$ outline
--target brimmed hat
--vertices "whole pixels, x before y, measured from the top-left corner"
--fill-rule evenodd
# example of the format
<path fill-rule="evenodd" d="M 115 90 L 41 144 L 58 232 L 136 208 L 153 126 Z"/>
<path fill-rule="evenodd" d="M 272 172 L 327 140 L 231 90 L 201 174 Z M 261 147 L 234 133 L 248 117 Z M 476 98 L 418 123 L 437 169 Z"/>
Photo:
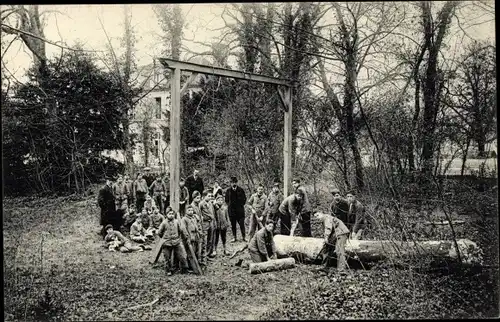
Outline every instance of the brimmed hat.
<path fill-rule="evenodd" d="M 233 183 L 237 183 L 238 181 L 238 179 L 234 176 L 233 175 L 230 179 L 230 182 Z"/>
<path fill-rule="evenodd" d="M 111 228 L 112 230 L 113 228 L 114 227 L 110 224 L 109 224 L 105 226 L 105 231 L 106 231 Z"/>

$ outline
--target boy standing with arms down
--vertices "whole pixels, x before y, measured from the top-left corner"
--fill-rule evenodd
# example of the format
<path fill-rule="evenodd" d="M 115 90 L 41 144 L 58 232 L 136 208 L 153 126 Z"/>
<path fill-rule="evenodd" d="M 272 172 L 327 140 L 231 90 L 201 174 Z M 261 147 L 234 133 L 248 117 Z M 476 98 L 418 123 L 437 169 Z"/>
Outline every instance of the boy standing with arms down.
<path fill-rule="evenodd" d="M 257 230 L 263 227 L 265 222 L 263 219 L 263 213 L 267 203 L 267 198 L 264 193 L 264 189 L 263 185 L 259 184 L 256 193 L 252 194 L 248 201 L 250 208 L 251 212 L 249 232 L 249 238 L 251 239 Z"/>
<path fill-rule="evenodd" d="M 314 216 L 324 224 L 324 235 L 325 251 L 323 252 L 324 256 L 323 258 L 327 257 L 325 261 L 325 270 L 328 264 L 328 258 L 332 257 L 333 253 L 335 253 L 337 257 L 337 269 L 341 271 L 345 269 L 347 265 L 345 254 L 345 250 L 346 242 L 348 238 L 349 234 L 349 230 L 341 220 L 335 217 L 328 214 L 320 213 L 316 213 Z"/>
<path fill-rule="evenodd" d="M 362 203 L 357 200 L 353 192 L 346 194 L 347 201 L 349 205 L 348 216 L 348 224 L 349 222 L 348 229 L 350 224 L 352 226 L 351 230 L 352 232 L 351 239 L 357 240 L 361 238 L 363 230 L 365 229 L 367 224 L 366 219 L 366 212 L 365 208 Z"/>
<path fill-rule="evenodd" d="M 200 203 L 200 208 L 202 219 L 202 229 L 204 238 L 206 243 L 205 247 L 202 251 L 203 253 L 202 257 L 213 257 L 215 230 L 214 231 L 215 224 L 215 220 L 214 207 L 212 201 L 213 196 L 210 190 L 207 189 L 203 192 L 204 198 Z"/>
<path fill-rule="evenodd" d="M 238 180 L 236 177 L 231 177 L 231 187 L 228 188 L 225 193 L 225 201 L 228 206 L 229 216 L 231 224 L 232 233 L 234 238 L 232 242 L 237 242 L 236 225 L 239 224 L 243 241 L 246 242 L 245 225 L 245 211 L 244 206 L 247 200 L 246 195 L 243 189 L 237 184 Z"/>
<path fill-rule="evenodd" d="M 138 213 L 142 212 L 142 209 L 144 205 L 145 199 L 146 201 L 146 196 L 148 193 L 148 186 L 145 179 L 141 176 L 143 175 L 139 173 L 137 176 L 137 180 L 134 183 L 134 195 L 136 202 L 136 209 L 137 213 Z"/>
<path fill-rule="evenodd" d="M 188 189 L 185 185 L 185 181 L 181 178 L 179 182 L 179 187 L 180 191 L 179 198 L 179 213 L 181 218 L 184 217 L 185 213 L 186 207 L 189 203 L 189 193 Z"/>
<path fill-rule="evenodd" d="M 162 213 L 164 213 L 165 207 L 165 206 L 163 201 L 166 195 L 165 186 L 161 178 L 161 176 L 157 176 L 155 180 L 149 188 L 150 191 L 152 191 L 152 195 L 156 205 Z"/>
<path fill-rule="evenodd" d="M 165 259 L 165 269 L 167 276 L 171 276 L 173 272 L 171 264 L 171 256 L 175 255 L 179 262 L 181 269 L 181 273 L 186 273 L 188 268 L 187 259 L 187 255 L 181 239 L 187 239 L 187 235 L 179 220 L 175 218 L 174 211 L 169 207 L 166 209 L 167 213 L 166 220 L 163 221 L 158 230 L 158 236 L 163 239 L 163 247 Z"/>
<path fill-rule="evenodd" d="M 219 236 L 221 238 L 223 246 L 223 254 L 228 255 L 226 248 L 226 239 L 227 229 L 229 226 L 229 222 L 228 209 L 224 202 L 224 198 L 222 195 L 218 195 L 214 206 L 215 208 L 216 226 L 215 237 L 214 250 L 214 254 L 216 254 L 219 240 Z"/>
<path fill-rule="evenodd" d="M 193 207 L 189 204 L 186 208 L 186 216 L 182 217 L 181 221 L 186 230 L 188 237 L 188 241 L 191 245 L 196 256 L 198 261 L 200 261 L 200 247 L 201 231 L 199 230 L 199 226 L 198 221 L 195 216 Z"/>
<path fill-rule="evenodd" d="M 280 217 L 279 207 L 284 199 L 283 195 L 279 189 L 279 184 L 278 182 L 274 183 L 274 184 L 272 189 L 268 196 L 268 205 L 267 203 L 268 211 L 268 219 L 274 220 L 273 221 L 276 227 L 277 223 L 277 222 Z"/>

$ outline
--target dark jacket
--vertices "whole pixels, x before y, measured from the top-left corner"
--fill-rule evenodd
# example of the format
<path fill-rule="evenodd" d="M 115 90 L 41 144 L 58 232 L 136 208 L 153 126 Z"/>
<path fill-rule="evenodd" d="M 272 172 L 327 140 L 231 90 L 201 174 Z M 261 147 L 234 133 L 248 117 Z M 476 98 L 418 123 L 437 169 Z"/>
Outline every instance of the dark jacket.
<path fill-rule="evenodd" d="M 185 186 L 188 188 L 189 194 L 189 203 L 193 202 L 192 201 L 192 195 L 194 191 L 199 191 L 202 195 L 204 190 L 204 186 L 202 178 L 199 176 L 195 179 L 193 175 L 192 175 L 187 178 L 185 182 Z"/>
<path fill-rule="evenodd" d="M 231 187 L 226 190 L 225 197 L 225 201 L 228 206 L 228 211 L 229 217 L 241 218 L 245 216 L 245 211 L 244 206 L 246 203 L 246 196 L 244 191 L 241 187 L 237 186 L 235 190 Z"/>
<path fill-rule="evenodd" d="M 113 189 L 108 185 L 104 185 L 99 191 L 98 198 L 98 204 L 101 209 L 101 220 L 100 218 L 101 226 L 108 222 L 108 217 L 113 216 L 116 210 L 115 205 L 115 198 L 113 193 Z"/>
<path fill-rule="evenodd" d="M 342 198 L 341 197 L 337 203 L 334 199 L 331 205 L 331 214 L 339 219 L 344 223 L 347 224 L 349 223 L 348 218 L 349 205 L 346 199 Z"/>
<path fill-rule="evenodd" d="M 292 222 L 296 220 L 297 216 L 301 214 L 303 203 L 303 201 L 300 201 L 295 198 L 295 194 L 292 194 L 284 199 L 280 205 L 279 207 L 279 211 L 282 215 L 291 217 Z"/>

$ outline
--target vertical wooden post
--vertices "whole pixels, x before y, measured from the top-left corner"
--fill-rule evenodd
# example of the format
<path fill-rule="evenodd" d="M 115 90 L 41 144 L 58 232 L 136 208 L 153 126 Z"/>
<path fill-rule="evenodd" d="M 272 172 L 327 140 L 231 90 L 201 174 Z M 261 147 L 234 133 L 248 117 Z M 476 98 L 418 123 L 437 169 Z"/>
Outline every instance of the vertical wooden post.
<path fill-rule="evenodd" d="M 292 173 L 292 88 L 288 85 L 285 90 L 284 97 L 284 101 L 286 109 L 284 115 L 284 174 L 284 178 L 283 182 L 284 186 L 283 191 L 285 197 L 289 195 L 289 189 L 291 189 Z"/>
<path fill-rule="evenodd" d="M 173 71 L 173 75 L 171 83 L 171 102 L 170 125 L 170 205 L 175 212 L 179 212 L 179 190 L 180 168 L 180 141 L 181 137 L 180 133 L 181 125 L 181 105 L 180 93 L 181 89 L 180 87 L 181 69 L 175 68 Z"/>

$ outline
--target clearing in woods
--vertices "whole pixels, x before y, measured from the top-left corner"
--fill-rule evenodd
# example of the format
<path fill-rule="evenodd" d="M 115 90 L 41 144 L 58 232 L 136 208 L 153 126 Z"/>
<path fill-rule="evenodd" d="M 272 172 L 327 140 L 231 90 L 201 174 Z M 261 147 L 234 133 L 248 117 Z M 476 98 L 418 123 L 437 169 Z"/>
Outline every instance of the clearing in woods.
<path fill-rule="evenodd" d="M 167 278 L 162 267 L 154 268 L 149 264 L 151 251 L 125 254 L 108 251 L 97 233 L 100 228 L 98 224 L 99 211 L 95 194 L 85 199 L 57 198 L 24 198 L 4 199 L 4 320 L 41 320 L 49 317 L 56 320 L 251 320 L 261 319 L 436 318 L 490 317 L 498 315 L 498 269 L 466 272 L 457 271 L 453 274 L 428 274 L 415 271 L 390 269 L 353 270 L 347 275 L 341 275 L 336 272 L 328 276 L 319 275 L 314 265 L 299 265 L 294 269 L 251 276 L 246 269 L 234 266 L 239 258 L 250 260 L 247 252 L 231 260 L 218 254 L 203 276 L 177 274 Z M 486 250 L 499 235 L 487 235 L 497 227 L 492 217 L 490 228 L 482 228 L 470 220 L 456 228 L 457 238 L 471 238 Z M 314 237 L 321 237 L 322 226 L 313 220 L 312 231 Z M 486 256 L 490 262 L 498 266 L 498 257 L 492 253 Z M 244 246 L 240 243 L 228 244 L 230 252 Z M 53 300 L 41 300 L 46 290 Z M 440 238 L 435 233 L 431 239 Z M 229 231 L 228 240 L 233 238 Z"/>
<path fill-rule="evenodd" d="M 151 257 L 151 251 L 124 254 L 110 251 L 102 247 L 103 243 L 98 233 L 99 210 L 94 196 L 81 201 L 66 198 L 48 199 L 30 199 L 26 198 L 5 200 L 4 209 L 4 248 L 5 318 L 9 320 L 33 316 L 33 311 L 45 289 L 65 307 L 64 320 L 116 320 L 131 319 L 152 320 L 179 319 L 183 320 L 246 319 L 257 319 L 268 310 L 273 310 L 292 289 L 304 291 L 313 275 L 311 267 L 301 266 L 291 270 L 250 276 L 247 269 L 233 266 L 239 258 L 250 259 L 246 252 L 232 260 L 219 254 L 209 266 L 204 276 L 174 274 L 167 278 L 162 267 L 154 268 L 148 263 Z M 243 241 L 235 244 L 228 243 L 230 253 L 243 246 Z M 133 306 L 150 303 L 159 298 L 155 304 L 138 308 Z M 233 237 L 229 232 L 228 241 Z M 163 264 L 163 256 L 159 259 Z"/>

